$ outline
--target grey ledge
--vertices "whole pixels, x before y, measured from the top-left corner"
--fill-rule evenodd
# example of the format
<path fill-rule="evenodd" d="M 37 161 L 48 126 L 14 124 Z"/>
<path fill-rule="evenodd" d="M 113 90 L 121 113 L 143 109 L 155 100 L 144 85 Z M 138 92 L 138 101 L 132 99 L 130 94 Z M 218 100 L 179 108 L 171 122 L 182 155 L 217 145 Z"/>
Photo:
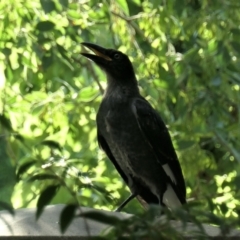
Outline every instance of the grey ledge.
<path fill-rule="evenodd" d="M 19 209 L 15 211 L 15 216 L 11 215 L 8 211 L 0 211 L 0 240 L 6 239 L 10 240 L 11 239 L 37 240 L 38 239 L 50 240 L 61 239 L 67 240 L 74 239 L 87 239 L 89 236 L 88 232 L 86 229 L 86 221 L 89 229 L 90 236 L 97 236 L 108 226 L 91 220 L 85 220 L 82 218 L 78 218 L 74 219 L 64 234 L 61 234 L 60 230 L 59 223 L 58 224 L 60 214 L 65 205 L 52 205 L 46 207 L 41 216 L 37 222 L 35 216 L 36 212 L 36 208 L 30 209 Z M 213 237 L 217 239 L 225 239 L 227 237 L 221 237 L 220 230 L 218 227 L 203 224 L 205 230 L 209 237 Z M 107 214 L 121 218 L 127 218 L 132 215 L 124 213 L 109 212 L 107 211 L 91 209 L 92 208 L 81 207 L 82 211 L 85 212 L 94 210 L 95 211 L 100 211 Z M 234 239 L 240 239 L 240 231 L 232 230 L 227 239 Z M 193 224 L 189 223 L 187 227 L 187 231 L 185 230 L 187 236 L 191 238 L 192 237 L 188 234 L 196 229 Z M 181 229 L 181 224 L 173 220 L 172 224 L 177 228 Z"/>

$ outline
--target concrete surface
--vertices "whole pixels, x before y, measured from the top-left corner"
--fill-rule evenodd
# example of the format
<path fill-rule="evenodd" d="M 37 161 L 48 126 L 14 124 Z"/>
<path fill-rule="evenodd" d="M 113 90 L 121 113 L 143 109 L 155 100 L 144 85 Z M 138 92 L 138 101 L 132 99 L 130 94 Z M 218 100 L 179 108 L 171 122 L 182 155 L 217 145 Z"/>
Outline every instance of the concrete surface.
<path fill-rule="evenodd" d="M 0 211 L 0 240 L 11 239 L 38 240 L 36 239 L 49 240 L 62 239 L 66 240 L 75 239 L 85 239 L 89 236 L 86 230 L 86 222 L 88 226 L 91 236 L 96 236 L 100 234 L 102 230 L 106 229 L 107 225 L 102 224 L 91 220 L 85 220 L 82 218 L 77 218 L 73 220 L 71 224 L 63 235 L 61 234 L 58 221 L 61 212 L 65 205 L 53 205 L 46 207 L 43 213 L 37 222 L 35 217 L 36 209 L 19 209 L 15 211 L 15 215 L 13 217 L 8 211 Z M 209 236 L 214 237 L 219 236 L 220 231 L 218 227 L 208 226 L 210 225 L 204 225 L 205 230 Z M 107 214 L 121 218 L 126 218 L 130 216 L 129 214 L 110 212 L 99 210 L 95 211 L 101 211 Z M 232 238 L 234 236 L 239 236 L 234 239 L 240 239 L 240 232 L 235 230 L 233 230 L 229 236 L 228 239 Z M 187 232 L 191 232 L 196 229 L 193 224 L 189 223 L 187 228 Z M 175 221 L 172 221 L 173 225 L 177 228 L 181 229 L 181 224 Z M 91 211 L 94 209 L 82 207 L 82 212 Z M 219 237 L 216 239 L 227 239 Z M 190 237 L 189 233 L 185 233 L 189 236 Z"/>

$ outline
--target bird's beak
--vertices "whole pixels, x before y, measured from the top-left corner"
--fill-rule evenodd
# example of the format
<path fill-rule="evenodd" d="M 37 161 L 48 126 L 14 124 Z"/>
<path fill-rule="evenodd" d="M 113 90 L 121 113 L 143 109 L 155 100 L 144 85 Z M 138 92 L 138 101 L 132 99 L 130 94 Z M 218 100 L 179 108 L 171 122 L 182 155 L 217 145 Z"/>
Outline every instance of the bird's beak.
<path fill-rule="evenodd" d="M 108 61 L 112 61 L 112 59 L 108 56 L 107 55 L 107 51 L 106 49 L 95 44 L 83 42 L 81 44 L 89 49 L 93 52 L 96 54 L 94 55 L 95 54 L 83 53 L 80 54 L 91 60 L 95 62 L 95 63 L 99 63 L 99 64 L 103 63 L 104 60 Z"/>

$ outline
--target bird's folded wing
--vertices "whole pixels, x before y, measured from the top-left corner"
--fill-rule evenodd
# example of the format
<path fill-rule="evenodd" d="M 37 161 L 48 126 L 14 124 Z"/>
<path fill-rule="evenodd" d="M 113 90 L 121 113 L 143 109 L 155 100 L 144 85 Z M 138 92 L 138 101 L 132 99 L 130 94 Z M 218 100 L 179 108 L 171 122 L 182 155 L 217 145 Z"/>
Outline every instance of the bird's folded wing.
<path fill-rule="evenodd" d="M 175 189 L 179 198 L 182 203 L 185 203 L 186 193 L 185 183 L 183 177 L 180 165 L 172 143 L 168 130 L 163 121 L 159 115 L 144 98 L 135 98 L 132 103 L 132 110 L 136 118 L 137 123 L 143 134 L 147 143 L 149 144 L 165 172 L 171 180 L 173 188 Z"/>
<path fill-rule="evenodd" d="M 128 180 L 132 177 L 131 176 L 127 176 L 119 165 L 112 153 L 106 141 L 99 131 L 98 131 L 97 135 L 99 147 L 106 153 L 108 157 L 111 161 L 122 178 L 127 185 L 129 186 Z M 148 204 L 153 203 L 157 204 L 158 202 L 157 198 L 151 192 L 146 186 L 139 186 L 141 187 L 141 191 L 140 195 L 137 196 L 137 198 L 141 205 L 146 209 Z"/>
<path fill-rule="evenodd" d="M 97 134 L 98 143 L 100 148 L 106 153 L 108 157 L 114 165 L 116 169 L 123 179 L 126 184 L 128 184 L 128 179 L 126 175 L 117 162 L 112 153 L 106 141 L 102 135 L 101 136 L 99 132 Z"/>

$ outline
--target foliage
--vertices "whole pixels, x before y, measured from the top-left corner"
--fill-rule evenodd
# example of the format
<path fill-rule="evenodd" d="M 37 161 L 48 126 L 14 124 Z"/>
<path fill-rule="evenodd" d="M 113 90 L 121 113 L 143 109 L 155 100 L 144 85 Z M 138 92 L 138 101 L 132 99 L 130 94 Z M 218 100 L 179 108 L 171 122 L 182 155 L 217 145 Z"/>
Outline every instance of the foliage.
<path fill-rule="evenodd" d="M 0 139 L 1 143 L 0 154 L 0 209 L 12 202 L 13 208 L 36 206 L 43 206 L 48 203 L 70 203 L 112 210 L 130 194 L 110 162 L 97 146 L 96 137 L 95 117 L 106 83 L 104 74 L 90 62 L 80 56 L 82 42 L 92 42 L 106 47 L 118 49 L 128 54 L 133 62 L 142 93 L 161 114 L 168 126 L 183 169 L 187 185 L 188 198 L 202 202 L 200 210 L 205 211 L 210 209 L 214 214 L 232 220 L 238 217 L 240 193 L 239 163 L 240 159 L 240 61 L 239 50 L 240 23 L 239 3 L 232 0 L 224 1 L 190 0 L 174 1 L 138 0 L 97 1 L 49 0 L 16 1 L 10 0 L 0 2 L 0 89 L 1 93 L 0 108 Z M 143 211 L 135 199 L 124 210 L 133 213 L 139 213 Z M 46 192 L 54 188 L 54 194 L 45 199 Z"/>

